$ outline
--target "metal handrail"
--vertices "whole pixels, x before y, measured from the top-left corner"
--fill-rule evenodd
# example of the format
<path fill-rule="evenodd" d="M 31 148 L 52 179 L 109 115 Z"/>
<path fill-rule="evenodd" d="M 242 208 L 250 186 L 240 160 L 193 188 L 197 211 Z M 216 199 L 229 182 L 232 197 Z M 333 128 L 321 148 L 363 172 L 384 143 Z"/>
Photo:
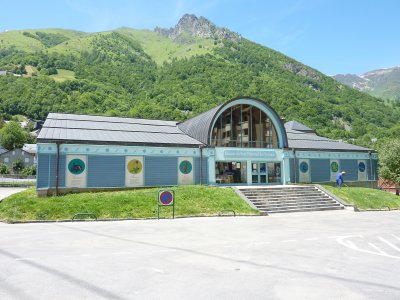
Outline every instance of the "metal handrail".
<path fill-rule="evenodd" d="M 97 215 L 94 213 L 78 213 L 74 215 L 71 220 L 74 221 L 78 216 L 80 217 L 84 216 L 91 217 L 95 219 L 97 222 Z"/>
<path fill-rule="evenodd" d="M 236 217 L 236 214 L 234 210 L 223 210 L 219 212 L 218 215 L 218 216 L 222 216 L 222 213 L 228 212 L 232 212 L 235 217 Z"/>

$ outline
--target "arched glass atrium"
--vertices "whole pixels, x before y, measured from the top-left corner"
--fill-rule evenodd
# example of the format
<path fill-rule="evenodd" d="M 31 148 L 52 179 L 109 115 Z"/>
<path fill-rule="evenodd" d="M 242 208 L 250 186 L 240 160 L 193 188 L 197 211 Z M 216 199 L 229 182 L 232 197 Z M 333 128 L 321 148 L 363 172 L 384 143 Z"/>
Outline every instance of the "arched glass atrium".
<path fill-rule="evenodd" d="M 227 108 L 217 119 L 212 130 L 211 146 L 222 147 L 264 148 L 278 148 L 278 139 L 275 127 L 267 114 L 257 107 L 245 104 L 240 104 Z"/>

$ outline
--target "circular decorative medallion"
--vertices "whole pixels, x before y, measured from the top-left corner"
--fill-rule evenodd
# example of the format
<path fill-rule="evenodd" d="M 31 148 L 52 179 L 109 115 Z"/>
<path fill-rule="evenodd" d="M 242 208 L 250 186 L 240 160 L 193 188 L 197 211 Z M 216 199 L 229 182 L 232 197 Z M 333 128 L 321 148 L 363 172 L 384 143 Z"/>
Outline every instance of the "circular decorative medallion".
<path fill-rule="evenodd" d="M 69 172 L 75 175 L 78 175 L 84 172 L 85 168 L 85 164 L 81 159 L 75 158 L 77 159 L 73 159 L 69 162 L 68 167 Z"/>
<path fill-rule="evenodd" d="M 142 165 L 141 161 L 134 159 L 132 160 L 130 160 L 127 166 L 128 171 L 132 174 L 137 174 L 141 173 L 142 169 Z"/>
<path fill-rule="evenodd" d="M 360 162 L 358 165 L 358 168 L 360 172 L 364 172 L 366 168 L 365 163 L 364 162 Z"/>
<path fill-rule="evenodd" d="M 179 168 L 180 172 L 184 174 L 189 174 L 192 170 L 192 166 L 191 162 L 190 162 L 186 160 L 185 160 L 180 163 Z"/>
<path fill-rule="evenodd" d="M 338 163 L 336 162 L 332 162 L 330 166 L 331 166 L 331 171 L 335 173 L 338 171 L 339 167 Z"/>
<path fill-rule="evenodd" d="M 308 166 L 307 162 L 303 161 L 300 165 L 300 170 L 302 173 L 306 173 L 308 170 Z"/>

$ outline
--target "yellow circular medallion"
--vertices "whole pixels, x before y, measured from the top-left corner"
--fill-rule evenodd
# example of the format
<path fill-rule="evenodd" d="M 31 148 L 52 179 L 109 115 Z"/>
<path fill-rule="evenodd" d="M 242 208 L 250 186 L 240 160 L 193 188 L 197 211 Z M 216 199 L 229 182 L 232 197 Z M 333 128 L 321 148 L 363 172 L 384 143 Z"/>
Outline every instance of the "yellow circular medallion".
<path fill-rule="evenodd" d="M 137 174 L 141 173 L 142 169 L 142 165 L 141 161 L 135 159 L 130 161 L 129 162 L 127 166 L 128 171 L 132 174 Z"/>

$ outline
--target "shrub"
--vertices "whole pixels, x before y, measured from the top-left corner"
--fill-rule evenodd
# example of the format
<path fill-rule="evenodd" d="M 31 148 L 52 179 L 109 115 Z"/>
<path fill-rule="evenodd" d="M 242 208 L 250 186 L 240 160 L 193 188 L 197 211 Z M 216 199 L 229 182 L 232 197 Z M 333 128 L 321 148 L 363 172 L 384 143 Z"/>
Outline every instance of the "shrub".
<path fill-rule="evenodd" d="M 9 174 L 9 170 L 7 165 L 2 163 L 1 165 L 0 163 L 0 174 Z"/>
<path fill-rule="evenodd" d="M 12 168 L 15 173 L 20 173 L 24 168 L 24 164 L 22 160 L 20 159 L 18 159 L 14 161 L 12 165 Z"/>
<path fill-rule="evenodd" d="M 36 166 L 34 165 L 27 167 L 22 170 L 21 174 L 24 175 L 28 176 L 32 175 L 36 175 Z"/>

